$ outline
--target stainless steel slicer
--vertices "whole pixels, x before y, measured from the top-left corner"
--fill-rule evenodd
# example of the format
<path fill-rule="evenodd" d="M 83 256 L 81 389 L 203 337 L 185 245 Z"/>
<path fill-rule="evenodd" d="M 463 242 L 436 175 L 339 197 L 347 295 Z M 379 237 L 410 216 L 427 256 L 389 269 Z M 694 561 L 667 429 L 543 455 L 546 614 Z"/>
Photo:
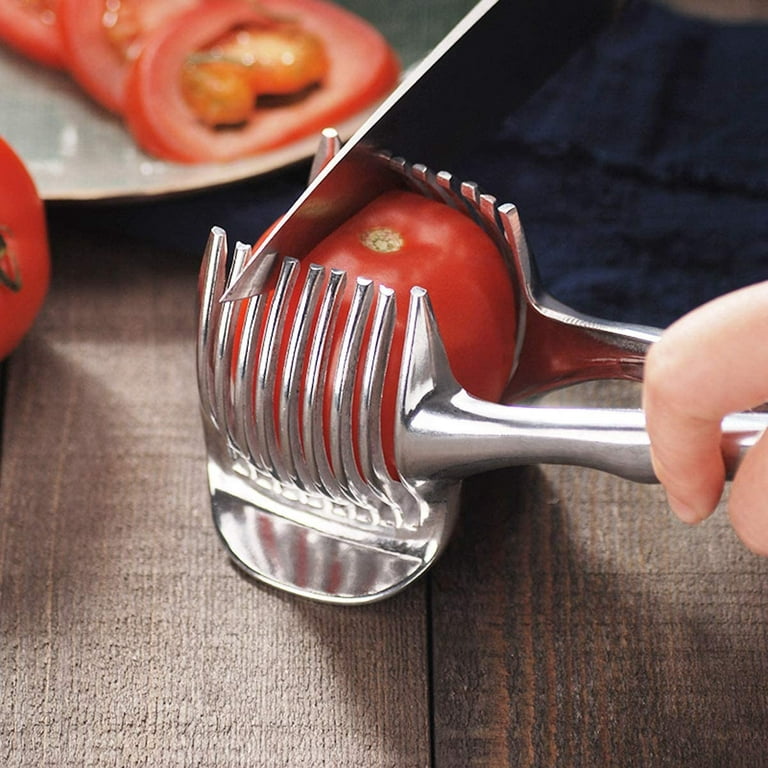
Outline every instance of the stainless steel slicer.
<path fill-rule="evenodd" d="M 324 136 L 307 190 L 255 250 L 237 242 L 230 257 L 224 231 L 212 230 L 201 269 L 198 350 L 198 376 L 214 522 L 234 562 L 256 578 L 290 592 L 333 603 L 365 603 L 391 596 L 419 577 L 441 553 L 457 520 L 462 479 L 495 467 L 535 463 L 566 463 L 604 470 L 640 482 L 654 482 L 642 411 L 595 408 L 557 408 L 525 404 L 527 396 L 569 384 L 598 378 L 641 379 L 645 351 L 658 332 L 586 317 L 556 302 L 540 285 L 516 209 L 458 178 L 471 160 L 471 145 L 462 145 L 464 137 L 493 122 L 500 99 L 518 105 L 566 58 L 585 33 L 605 23 L 615 4 L 610 0 L 484 0 L 436 47 L 342 148 L 330 132 Z M 311 266 L 299 282 L 299 260 L 336 226 L 382 192 L 395 187 L 407 187 L 463 211 L 494 237 L 518 292 L 518 317 L 510 319 L 510 332 L 516 332 L 516 357 L 502 405 L 471 398 L 453 378 L 425 286 L 414 286 L 409 296 L 397 295 L 371 275 L 351 275 Z M 768 415 L 744 414 L 725 419 L 723 449 L 729 471 L 768 424 Z M 399 388 L 394 434 L 396 475 L 390 473 L 382 449 L 381 390 L 387 366 L 397 372 Z M 389 359 L 395 303 L 408 301 L 409 316 L 402 360 Z M 334 358 L 328 340 L 340 328 L 344 342 Z M 339 312 L 342 291 L 354 292 L 349 312 Z M 436 172 L 414 159 L 452 170 Z M 332 404 L 329 419 L 322 412 L 327 398 Z"/>
<path fill-rule="evenodd" d="M 527 396 L 566 384 L 602 377 L 639 379 L 644 351 L 657 335 L 652 329 L 619 325 L 579 315 L 556 302 L 539 286 L 514 205 L 500 205 L 474 185 L 381 154 L 369 159 L 390 169 L 392 184 L 406 185 L 465 211 L 495 237 L 507 259 L 519 293 L 517 359 L 506 394 L 507 405 L 479 401 L 464 391 L 452 376 L 426 290 L 416 285 L 407 298 L 367 278 L 311 265 L 303 284 L 297 284 L 298 259 L 268 253 L 257 257 L 262 275 L 278 270 L 271 301 L 266 293 L 224 302 L 220 298 L 241 273 L 252 249 L 238 242 L 226 275 L 227 246 L 223 230 L 212 231 L 202 270 L 198 360 L 200 395 L 209 454 L 208 467 L 214 522 L 233 560 L 253 576 L 291 592 L 334 603 L 359 603 L 377 600 L 399 591 L 427 569 L 445 546 L 459 512 L 459 494 L 463 478 L 496 467 L 535 463 L 565 463 L 601 469 L 639 482 L 654 482 L 642 411 L 596 408 L 563 408 L 519 404 Z M 399 390 L 395 429 L 396 478 L 391 478 L 384 460 L 380 420 L 381 389 L 387 365 L 399 365 Z M 730 470 L 768 423 L 768 415 L 744 414 L 726 419 L 724 451 Z M 403 360 L 389 360 L 396 301 L 410 301 Z M 330 359 L 330 338 L 336 327 L 343 328 L 343 343 L 336 359 Z M 339 316 L 339 299 L 346 286 L 354 297 L 347 317 Z M 327 422 L 322 413 L 325 391 L 330 390 L 333 409 Z M 352 391 L 361 368 L 363 385 L 359 398 Z M 286 365 L 280 366 L 278 350 L 287 341 Z M 292 296 L 300 298 L 293 318 L 287 310 Z"/>

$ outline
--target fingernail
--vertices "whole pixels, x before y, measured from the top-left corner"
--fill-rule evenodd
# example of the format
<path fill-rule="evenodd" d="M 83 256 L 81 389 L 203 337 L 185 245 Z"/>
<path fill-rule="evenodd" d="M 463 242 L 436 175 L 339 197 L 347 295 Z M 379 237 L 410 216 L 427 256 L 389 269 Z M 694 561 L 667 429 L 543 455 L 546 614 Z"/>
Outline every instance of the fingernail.
<path fill-rule="evenodd" d="M 675 515 L 684 522 L 690 524 L 696 524 L 701 522 L 707 516 L 706 512 L 702 513 L 699 509 L 687 502 L 668 494 L 668 504 Z"/>

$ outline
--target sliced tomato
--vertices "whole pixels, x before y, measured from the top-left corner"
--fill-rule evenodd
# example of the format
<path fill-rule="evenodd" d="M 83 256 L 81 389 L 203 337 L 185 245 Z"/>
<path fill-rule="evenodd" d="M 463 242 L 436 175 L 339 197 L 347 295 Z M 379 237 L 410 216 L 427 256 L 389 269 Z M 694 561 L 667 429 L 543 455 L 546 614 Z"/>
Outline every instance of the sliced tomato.
<path fill-rule="evenodd" d="M 89 95 L 109 110 L 119 113 L 123 112 L 125 101 L 125 85 L 128 72 L 146 39 L 171 17 L 198 4 L 202 0 L 59 0 L 59 23 L 67 66 L 72 76 Z"/>
<path fill-rule="evenodd" d="M 338 6 L 323 0 L 264 0 L 252 5 L 244 0 L 209 0 L 196 8 L 176 18 L 151 37 L 133 66 L 128 82 L 126 120 L 138 143 L 150 153 L 179 162 L 225 161 L 271 149 L 319 131 L 357 113 L 385 95 L 394 85 L 400 71 L 394 52 L 380 33 L 359 17 Z M 290 18 L 323 41 L 329 61 L 328 73 L 320 85 L 294 100 L 271 107 L 256 107 L 250 120 L 243 125 L 222 129 L 211 128 L 199 121 L 185 100 L 180 85 L 180 71 L 192 53 L 203 50 L 235 28 L 265 23 L 265 15 L 273 17 Z"/>
<path fill-rule="evenodd" d="M 30 328 L 44 300 L 50 280 L 50 263 L 44 207 L 37 193 L 35 184 L 22 161 L 5 141 L 0 138 L 0 360 L 10 354 Z"/>
<path fill-rule="evenodd" d="M 369 278 L 396 291 L 397 319 L 382 400 L 382 440 L 389 470 L 395 475 L 394 450 L 394 423 L 401 358 L 404 344 L 410 288 L 417 285 L 428 290 L 448 358 L 456 378 L 469 393 L 486 400 L 499 401 L 509 380 L 514 363 L 517 321 L 517 294 L 507 263 L 491 237 L 468 216 L 444 204 L 409 191 L 394 190 L 379 196 L 318 244 L 301 262 L 301 274 L 305 276 L 311 263 L 344 270 L 347 274 L 347 284 L 332 342 L 331 360 L 338 360 L 344 319 L 348 315 L 355 278 Z M 328 415 L 331 408 L 330 386 L 325 393 L 324 406 Z M 295 315 L 299 297 L 294 297 L 289 317 Z M 281 355 L 286 356 L 287 348 L 284 344 Z"/>
<path fill-rule="evenodd" d="M 47 66 L 59 68 L 64 66 L 64 53 L 58 23 L 58 0 L 3 0 L 0 4 L 0 39 L 24 55 Z"/>

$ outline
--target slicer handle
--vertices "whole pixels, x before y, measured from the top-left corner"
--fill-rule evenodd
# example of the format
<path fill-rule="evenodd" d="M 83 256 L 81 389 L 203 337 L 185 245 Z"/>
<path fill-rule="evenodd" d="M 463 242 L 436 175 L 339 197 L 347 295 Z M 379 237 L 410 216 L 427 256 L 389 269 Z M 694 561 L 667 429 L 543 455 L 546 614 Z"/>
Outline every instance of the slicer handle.
<path fill-rule="evenodd" d="M 515 369 L 504 396 L 505 402 L 519 402 L 526 397 L 570 384 L 601 379 L 642 381 L 646 353 L 650 345 L 660 338 L 661 330 L 652 327 L 612 322 L 579 313 L 561 304 L 547 294 L 540 294 L 528 308 L 525 324 L 525 335 Z"/>
<path fill-rule="evenodd" d="M 412 465 L 410 470 L 421 476 L 467 477 L 490 469 L 527 464 L 565 464 L 599 469 L 635 482 L 658 483 L 652 467 L 649 436 L 645 428 L 644 413 L 638 409 L 573 408 L 540 406 L 500 405 L 478 400 L 463 391 L 451 399 L 450 414 L 446 413 L 445 423 L 462 426 L 430 442 L 428 451 L 419 451 L 419 466 Z M 745 453 L 768 427 L 768 413 L 744 413 L 727 416 L 723 422 L 723 451 L 728 477 L 732 478 Z M 418 422 L 411 426 L 418 432 Z"/>

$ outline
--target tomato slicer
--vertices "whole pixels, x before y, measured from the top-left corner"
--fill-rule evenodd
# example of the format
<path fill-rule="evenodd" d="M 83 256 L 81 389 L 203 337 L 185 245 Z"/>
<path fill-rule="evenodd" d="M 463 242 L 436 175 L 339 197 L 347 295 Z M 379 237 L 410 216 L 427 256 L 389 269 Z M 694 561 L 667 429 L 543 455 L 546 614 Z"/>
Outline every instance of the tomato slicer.
<path fill-rule="evenodd" d="M 495 121 L 500 101 L 513 107 L 535 90 L 589 30 L 603 23 L 614 0 L 482 0 L 341 148 L 332 131 L 324 134 L 308 188 L 256 250 L 237 242 L 229 259 L 225 232 L 212 229 L 201 270 L 197 378 L 208 453 L 208 471 L 214 523 L 234 562 L 257 579 L 296 594 L 331 603 L 362 604 L 393 595 L 424 573 L 444 549 L 459 514 L 462 479 L 496 467 L 535 463 L 564 463 L 596 468 L 640 482 L 655 481 L 641 411 L 525 405 L 530 395 L 593 378 L 640 379 L 645 351 L 658 332 L 586 317 L 558 303 L 541 288 L 514 205 L 503 205 L 464 178 L 472 154 L 464 140 Z M 416 285 L 406 298 L 364 276 L 312 267 L 301 285 L 297 285 L 298 260 L 344 220 L 387 189 L 404 186 L 464 211 L 496 240 L 518 292 L 518 317 L 509 320 L 516 337 L 516 357 L 503 404 L 479 401 L 460 388 L 451 371 L 426 290 Z M 768 424 L 766 414 L 743 414 L 725 419 L 724 456 L 730 470 Z M 382 382 L 387 365 L 399 365 L 393 475 L 383 455 L 380 414 Z M 403 360 L 388 360 L 395 302 L 410 301 Z M 347 316 L 340 317 L 339 297 L 347 281 L 354 297 Z M 338 359 L 331 360 L 328 341 L 336 328 L 344 329 Z M 331 415 L 325 419 L 322 403 L 330 391 Z M 453 171 L 436 173 L 413 159 Z M 270 297 L 262 289 L 277 271 Z M 361 392 L 354 392 L 359 370 L 362 376 Z"/>
<path fill-rule="evenodd" d="M 208 448 L 208 468 L 214 522 L 234 562 L 256 578 L 297 594 L 332 603 L 366 603 L 393 595 L 422 574 L 444 549 L 458 516 L 462 479 L 493 468 L 534 463 L 562 463 L 596 468 L 639 482 L 655 482 L 642 411 L 599 408 L 569 408 L 522 404 L 524 397 L 566 384 L 603 377 L 637 379 L 642 373 L 643 352 L 657 336 L 653 329 L 615 324 L 581 315 L 556 302 L 539 285 L 516 210 L 452 176 L 381 154 L 370 158 L 391 173 L 392 184 L 405 185 L 465 211 L 491 234 L 506 257 L 519 292 L 518 353 L 503 405 L 478 400 L 463 390 L 453 377 L 426 289 L 414 287 L 407 298 L 365 277 L 312 265 L 302 285 L 297 284 L 298 259 L 286 257 L 276 265 L 273 251 L 258 257 L 261 272 L 278 271 L 271 302 L 265 293 L 222 303 L 224 290 L 241 274 L 251 249 L 238 242 L 227 277 L 225 232 L 215 229 L 210 235 L 203 266 L 198 358 L 200 394 Z M 393 332 L 395 301 L 410 301 L 405 347 L 400 365 L 395 434 L 396 479 L 387 470 L 381 438 L 380 417 L 381 391 Z M 730 472 L 768 423 L 767 414 L 740 414 L 725 419 L 723 451 Z M 339 317 L 339 299 L 347 281 L 354 295 L 347 317 Z M 331 360 L 329 339 L 337 326 L 344 329 L 338 359 Z M 333 405 L 329 421 L 323 418 L 323 401 L 328 389 Z M 282 341 L 287 340 L 286 364 L 279 364 Z M 293 294 L 299 298 L 295 315 L 288 310 Z M 361 369 L 362 392 L 353 393 Z"/>

